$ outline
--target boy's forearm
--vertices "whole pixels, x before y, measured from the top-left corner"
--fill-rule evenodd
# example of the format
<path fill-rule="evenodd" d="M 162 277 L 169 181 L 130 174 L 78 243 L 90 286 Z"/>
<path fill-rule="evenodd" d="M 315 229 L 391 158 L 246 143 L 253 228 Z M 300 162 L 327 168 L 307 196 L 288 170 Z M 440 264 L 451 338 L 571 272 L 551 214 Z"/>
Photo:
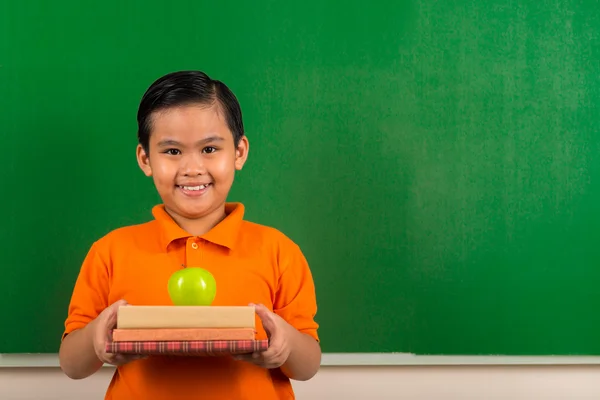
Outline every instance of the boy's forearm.
<path fill-rule="evenodd" d="M 59 354 L 60 366 L 66 375 L 72 379 L 83 379 L 95 373 L 103 364 L 98 358 L 94 350 L 92 336 L 93 329 L 91 325 L 93 321 L 84 328 L 75 331 L 66 336 L 61 344 Z"/>
<path fill-rule="evenodd" d="M 310 380 L 316 374 L 320 367 L 321 359 L 321 351 L 319 343 L 313 337 L 295 330 L 295 334 L 292 337 L 292 349 L 288 359 L 281 368 L 284 374 L 291 379 L 302 381 Z"/>

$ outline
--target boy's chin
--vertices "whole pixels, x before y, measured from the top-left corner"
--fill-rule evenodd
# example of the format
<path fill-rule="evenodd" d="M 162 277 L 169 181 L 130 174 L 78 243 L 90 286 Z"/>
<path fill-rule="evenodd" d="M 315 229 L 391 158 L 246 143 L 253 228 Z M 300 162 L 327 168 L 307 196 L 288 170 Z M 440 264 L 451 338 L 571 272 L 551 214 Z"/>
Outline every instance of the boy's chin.
<path fill-rule="evenodd" d="M 172 204 L 169 208 L 176 213 L 181 217 L 191 220 L 200 219 L 212 214 L 219 208 L 218 205 L 195 206 L 189 207 L 191 206 Z"/>

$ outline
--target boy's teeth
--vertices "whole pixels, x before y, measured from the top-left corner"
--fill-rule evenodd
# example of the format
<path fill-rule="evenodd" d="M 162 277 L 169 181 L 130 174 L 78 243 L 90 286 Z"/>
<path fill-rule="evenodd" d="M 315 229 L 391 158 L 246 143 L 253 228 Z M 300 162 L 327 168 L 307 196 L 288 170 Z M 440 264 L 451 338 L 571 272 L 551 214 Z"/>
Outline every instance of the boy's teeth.
<path fill-rule="evenodd" d="M 205 189 L 207 185 L 202 185 L 198 186 L 183 186 L 181 187 L 185 190 L 192 191 L 202 190 Z"/>

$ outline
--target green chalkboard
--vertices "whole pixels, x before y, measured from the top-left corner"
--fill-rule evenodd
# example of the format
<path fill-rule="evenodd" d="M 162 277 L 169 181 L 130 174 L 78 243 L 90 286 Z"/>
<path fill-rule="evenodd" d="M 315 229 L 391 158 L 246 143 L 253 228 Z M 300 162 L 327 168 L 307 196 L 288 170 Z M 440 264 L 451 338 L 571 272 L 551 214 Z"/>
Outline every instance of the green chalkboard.
<path fill-rule="evenodd" d="M 158 200 L 150 180 L 143 176 L 135 161 L 136 130 L 135 115 L 141 94 L 154 79 L 174 70 L 199 69 L 227 83 L 241 99 L 251 150 L 247 166 L 238 178 L 230 199 L 245 202 L 249 219 L 279 228 L 300 244 L 312 266 L 318 292 L 320 333 L 324 352 L 411 352 L 419 354 L 496 354 L 525 355 L 600 354 L 600 7 L 596 1 L 551 0 L 497 1 L 282 1 L 176 2 L 147 1 L 57 2 L 0 1 L 0 133 L 4 150 L 0 159 L 0 311 L 0 353 L 57 352 L 71 290 L 82 261 L 92 242 L 113 228 L 150 219 L 150 209 Z"/>

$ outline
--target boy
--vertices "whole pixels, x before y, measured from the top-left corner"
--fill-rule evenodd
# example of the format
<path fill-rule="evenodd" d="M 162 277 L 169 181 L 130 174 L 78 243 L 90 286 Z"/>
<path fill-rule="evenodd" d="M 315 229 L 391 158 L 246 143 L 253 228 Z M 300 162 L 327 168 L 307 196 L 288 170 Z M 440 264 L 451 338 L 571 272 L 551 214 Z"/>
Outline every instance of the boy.
<path fill-rule="evenodd" d="M 321 353 L 317 335 L 315 290 L 310 270 L 302 253 L 296 244 L 275 229 L 245 221 L 243 204 L 225 202 L 237 170 L 241 170 L 248 156 L 249 144 L 244 132 L 240 107 L 234 94 L 223 84 L 198 71 L 184 71 L 166 75 L 153 83 L 142 98 L 138 112 L 138 132 L 137 161 L 144 174 L 151 177 L 163 203 L 153 208 L 154 221 L 116 229 L 94 243 L 85 258 L 72 295 L 59 355 L 61 368 L 71 379 L 81 379 L 92 375 L 105 363 L 116 365 L 117 369 L 106 393 L 106 399 L 294 399 L 290 379 L 305 380 L 312 378 L 319 368 Z M 110 330 L 115 327 L 117 307 L 125 304 L 146 305 L 171 305 L 166 284 L 171 274 L 184 266 L 196 266 L 208 269 L 215 277 L 218 289 L 213 305 L 256 305 L 258 337 L 270 339 L 270 348 L 262 353 L 238 357 L 132 356 L 121 354 L 107 354 L 104 349 Z"/>

